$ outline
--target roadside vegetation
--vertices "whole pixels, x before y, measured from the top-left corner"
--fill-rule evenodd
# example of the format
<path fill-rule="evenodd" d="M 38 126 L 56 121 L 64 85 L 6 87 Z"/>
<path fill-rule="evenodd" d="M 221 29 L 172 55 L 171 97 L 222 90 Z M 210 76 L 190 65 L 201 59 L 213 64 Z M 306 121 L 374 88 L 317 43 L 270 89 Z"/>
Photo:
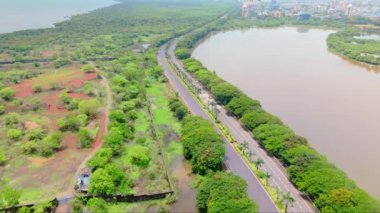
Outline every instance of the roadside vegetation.
<path fill-rule="evenodd" d="M 236 175 L 229 173 L 225 173 L 222 166 L 224 159 L 225 149 L 223 144 L 224 142 L 220 135 L 216 133 L 212 123 L 200 117 L 193 116 L 189 116 L 184 119 L 181 133 L 185 158 L 191 162 L 193 172 L 199 175 L 199 182 L 197 188 L 197 206 L 200 212 L 258 212 L 258 205 L 248 198 L 247 189 L 247 184 L 243 179 Z"/>
<path fill-rule="evenodd" d="M 327 159 L 309 146 L 306 139 L 297 135 L 285 124 L 277 117 L 267 112 L 261 107 L 259 102 L 250 98 L 242 92 L 235 86 L 225 81 L 209 70 L 198 61 L 192 58 L 186 57 L 180 57 L 183 56 L 176 51 L 176 55 L 183 59 L 186 68 L 192 74 L 212 93 L 215 99 L 219 104 L 224 105 L 228 112 L 237 117 L 246 128 L 250 130 L 255 138 L 266 151 L 280 160 L 287 169 L 290 179 L 298 189 L 306 194 L 322 212 L 337 212 L 349 210 L 355 212 L 374 212 L 379 211 L 380 207 L 379 202 L 373 198 L 361 189 L 340 170 L 326 160 Z M 178 50 L 190 53 L 195 44 L 202 38 L 203 33 L 199 31 L 188 36 L 178 44 Z M 204 32 L 211 32 L 207 28 Z"/>

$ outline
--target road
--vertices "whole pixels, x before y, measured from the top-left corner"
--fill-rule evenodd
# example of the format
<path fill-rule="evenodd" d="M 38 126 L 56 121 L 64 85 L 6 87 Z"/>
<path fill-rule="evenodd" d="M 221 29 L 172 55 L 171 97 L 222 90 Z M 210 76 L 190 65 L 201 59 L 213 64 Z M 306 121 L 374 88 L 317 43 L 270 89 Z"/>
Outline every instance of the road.
<path fill-rule="evenodd" d="M 234 149 L 230 143 L 226 142 L 225 144 L 226 150 L 225 164 L 229 170 L 243 178 L 247 182 L 248 186 L 248 192 L 249 196 L 259 204 L 259 212 L 279 212 L 274 202 L 261 184 L 257 178 L 252 172 L 241 157 Z M 170 83 L 174 89 L 180 96 L 183 101 L 188 107 L 192 114 L 202 117 L 211 121 L 213 120 L 209 116 L 194 98 L 191 94 L 182 83 L 174 72 L 171 68 L 166 60 L 165 52 L 166 44 L 159 49 L 158 55 L 158 59 L 159 63 L 164 69 L 167 77 Z"/>
<path fill-rule="evenodd" d="M 315 212 L 317 211 L 309 200 L 305 199 L 299 191 L 295 187 L 290 181 L 287 175 L 286 170 L 279 161 L 275 158 L 268 155 L 266 151 L 259 146 L 258 142 L 254 140 L 252 134 L 248 131 L 243 128 L 239 120 L 234 117 L 229 116 L 226 111 L 222 106 L 218 106 L 220 113 L 218 114 L 218 118 L 223 125 L 227 128 L 238 143 L 248 142 L 248 148 L 255 154 L 254 159 L 262 159 L 265 163 L 261 166 L 261 170 L 270 174 L 271 176 L 269 182 L 272 188 L 276 188 L 284 192 L 290 192 L 291 196 L 295 199 L 295 202 L 288 208 L 288 212 Z M 177 59 L 174 54 L 176 42 L 175 40 L 168 49 L 168 52 L 170 60 L 173 63 L 180 69 L 184 70 L 182 62 Z M 212 95 L 204 89 L 202 89 L 202 95 L 206 96 L 210 99 L 212 99 Z M 199 88 L 203 88 L 200 84 L 197 80 L 193 78 L 191 82 Z"/>

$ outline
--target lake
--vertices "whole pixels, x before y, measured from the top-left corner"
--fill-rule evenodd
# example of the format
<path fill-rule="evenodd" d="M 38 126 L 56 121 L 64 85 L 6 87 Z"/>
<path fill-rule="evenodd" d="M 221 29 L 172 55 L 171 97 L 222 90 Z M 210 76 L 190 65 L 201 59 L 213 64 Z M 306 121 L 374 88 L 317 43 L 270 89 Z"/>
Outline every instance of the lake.
<path fill-rule="evenodd" d="M 300 135 L 306 137 L 312 146 L 343 170 L 363 188 L 376 197 L 380 199 L 380 153 L 380 133 L 379 129 L 380 117 L 380 75 L 365 68 L 345 60 L 329 52 L 327 48 L 326 39 L 332 31 L 315 29 L 311 30 L 300 29 L 291 27 L 285 27 L 274 29 L 253 29 L 242 31 L 230 31 L 217 34 L 207 39 L 194 50 L 193 56 L 226 80 L 234 84 L 251 97 L 260 101 L 266 110 L 278 116 Z"/>
<path fill-rule="evenodd" d="M 54 23 L 62 21 L 73 15 L 84 13 L 100 8 L 116 4 L 117 2 L 113 0 L 0 0 L 0 33 L 4 33 L 28 29 L 32 29 L 52 27 Z"/>

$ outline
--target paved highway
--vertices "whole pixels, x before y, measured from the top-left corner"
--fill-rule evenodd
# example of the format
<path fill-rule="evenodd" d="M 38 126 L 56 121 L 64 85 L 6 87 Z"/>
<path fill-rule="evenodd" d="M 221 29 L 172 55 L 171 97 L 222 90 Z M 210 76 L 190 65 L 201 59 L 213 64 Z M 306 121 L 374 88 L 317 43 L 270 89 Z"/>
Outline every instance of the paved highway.
<path fill-rule="evenodd" d="M 265 163 L 261 166 L 261 170 L 270 174 L 271 176 L 269 182 L 273 188 L 277 188 L 283 192 L 289 192 L 296 201 L 288 208 L 288 212 L 316 212 L 316 210 L 313 206 L 311 202 L 304 198 L 301 194 L 290 181 L 287 175 L 286 170 L 277 159 L 270 156 L 263 150 L 253 138 L 251 133 L 243 128 L 240 123 L 238 119 L 235 118 L 228 115 L 226 111 L 223 107 L 219 106 L 220 113 L 218 114 L 218 118 L 221 122 L 230 132 L 233 136 L 239 143 L 248 142 L 249 146 L 248 148 L 255 153 L 254 159 L 261 158 Z M 183 66 L 181 62 L 175 58 L 174 51 L 176 43 L 174 41 L 168 49 L 169 58 L 171 62 L 175 64 L 178 68 L 183 70 Z M 211 94 L 209 94 L 207 90 L 202 89 L 202 94 L 212 98 Z M 195 79 L 192 80 L 193 84 L 195 84 L 198 88 L 202 87 L 199 82 Z"/>
<path fill-rule="evenodd" d="M 279 211 L 271 198 L 259 181 L 245 163 L 239 154 L 235 151 L 230 143 L 226 142 L 225 144 L 226 150 L 225 164 L 230 171 L 240 176 L 245 179 L 248 184 L 248 193 L 250 197 L 258 203 L 260 212 L 279 212 Z M 174 89 L 179 95 L 183 101 L 188 107 L 192 114 L 199 116 L 212 121 L 212 120 L 191 94 L 182 83 L 166 61 L 165 50 L 167 46 L 165 45 L 159 49 L 158 55 L 158 59 L 159 63 L 165 70 L 165 74 L 169 80 L 170 83 Z"/>

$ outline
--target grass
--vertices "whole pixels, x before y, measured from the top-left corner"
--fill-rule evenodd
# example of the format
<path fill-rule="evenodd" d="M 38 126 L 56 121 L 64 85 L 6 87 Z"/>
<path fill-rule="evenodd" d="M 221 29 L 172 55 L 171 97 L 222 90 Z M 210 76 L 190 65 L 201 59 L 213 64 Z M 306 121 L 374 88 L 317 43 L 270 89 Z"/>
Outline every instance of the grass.
<path fill-rule="evenodd" d="M 175 119 L 173 114 L 168 107 L 169 101 L 168 102 L 169 97 L 165 95 L 169 94 L 169 89 L 167 84 L 157 83 L 159 82 L 156 82 L 152 83 L 151 87 L 147 88 L 147 94 L 151 100 L 153 96 L 154 97 L 154 101 L 152 101 L 154 105 L 153 109 L 154 121 L 156 126 L 165 125 L 170 126 L 177 132 L 179 132 L 181 124 Z"/>
<path fill-rule="evenodd" d="M 49 86 L 52 84 L 56 83 L 60 83 L 64 80 L 69 79 L 74 79 L 82 76 L 84 74 L 78 69 L 73 69 L 75 70 L 70 69 L 66 70 L 61 69 L 63 70 L 54 71 L 41 75 L 34 79 L 33 80 L 33 85 Z"/>

